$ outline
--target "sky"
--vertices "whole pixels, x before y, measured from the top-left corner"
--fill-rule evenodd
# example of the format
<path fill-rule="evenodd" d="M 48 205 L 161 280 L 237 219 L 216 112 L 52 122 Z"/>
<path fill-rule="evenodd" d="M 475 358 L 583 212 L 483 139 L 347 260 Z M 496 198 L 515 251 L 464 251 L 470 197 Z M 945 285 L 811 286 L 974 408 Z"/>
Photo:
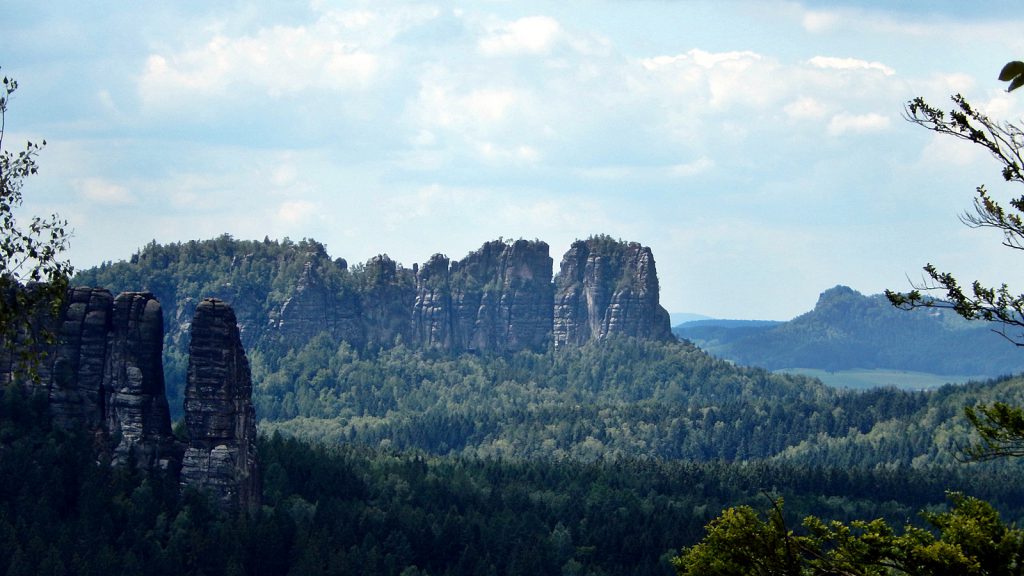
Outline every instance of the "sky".
<path fill-rule="evenodd" d="M 1007 94 L 996 77 L 1004 62 L 1024 58 L 1024 18 L 1012 2 L 643 1 L 334 2 L 327 0 L 272 2 L 154 1 L 131 6 L 116 2 L 7 0 L 0 4 L 0 73 L 20 81 L 6 116 L 5 148 L 45 139 L 39 174 L 25 181 L 23 215 L 58 213 L 74 230 L 68 257 L 78 269 L 127 258 L 151 240 L 163 243 L 230 235 L 240 239 L 312 238 L 326 244 L 329 255 L 360 263 L 384 252 L 409 268 L 439 252 L 457 260 L 492 239 L 541 239 L 549 244 L 556 268 L 572 241 L 601 233 L 652 247 L 666 309 L 724 318 L 787 320 L 812 308 L 821 292 L 839 283 L 868 294 L 909 287 L 929 262 L 964 279 L 1024 287 L 1024 266 L 994 231 L 968 229 L 959 220 L 981 183 L 1002 201 L 1022 193 L 1002 182 L 997 162 L 972 145 L 934 134 L 903 119 L 905 102 L 919 95 L 946 109 L 951 94 L 961 93 L 992 117 L 1017 122 L 1024 116 L 1024 94 Z"/>

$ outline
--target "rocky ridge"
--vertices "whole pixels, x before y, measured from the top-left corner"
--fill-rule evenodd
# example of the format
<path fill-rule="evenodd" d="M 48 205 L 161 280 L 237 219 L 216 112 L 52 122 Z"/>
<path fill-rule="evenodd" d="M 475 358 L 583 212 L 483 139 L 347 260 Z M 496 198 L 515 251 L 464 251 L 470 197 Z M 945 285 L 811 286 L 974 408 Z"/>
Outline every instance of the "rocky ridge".
<path fill-rule="evenodd" d="M 657 339 L 672 339 L 668 315 L 659 302 L 659 288 L 652 250 L 635 243 L 624 243 L 603 236 L 576 242 L 565 256 L 558 277 L 553 279 L 553 263 L 547 242 L 493 240 L 458 261 L 437 253 L 421 266 L 405 269 L 386 256 L 377 256 L 349 278 L 351 290 L 339 290 L 322 271 L 331 265 L 325 254 L 311 253 L 294 290 L 276 315 L 278 335 L 289 343 L 302 343 L 324 332 L 357 346 L 387 347 L 399 341 L 415 347 L 457 352 L 503 353 L 524 350 L 541 351 L 553 342 L 556 346 L 576 345 L 617 335 Z"/>

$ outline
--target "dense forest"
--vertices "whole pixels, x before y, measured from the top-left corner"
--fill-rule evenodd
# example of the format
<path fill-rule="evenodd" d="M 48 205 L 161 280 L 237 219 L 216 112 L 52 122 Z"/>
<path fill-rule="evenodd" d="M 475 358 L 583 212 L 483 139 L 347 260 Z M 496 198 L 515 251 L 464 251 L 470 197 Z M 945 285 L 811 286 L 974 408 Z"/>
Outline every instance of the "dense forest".
<path fill-rule="evenodd" d="M 918 510 L 943 510 L 948 489 L 990 500 L 1010 520 L 1024 519 L 1024 501 L 1015 481 L 1022 471 L 1017 463 L 959 464 L 956 450 L 972 438 L 962 408 L 982 402 L 1024 403 L 1020 379 L 1004 378 L 919 393 L 880 388 L 862 393 L 832 389 L 814 379 L 743 366 L 712 356 L 691 342 L 615 337 L 570 347 L 499 354 L 443 351 L 394 342 L 350 341 L 328 332 L 282 336 L 271 328 L 311 258 L 332 291 L 362 295 L 376 272 L 371 264 L 349 266 L 314 242 L 242 242 L 224 236 L 215 240 L 144 248 L 131 260 L 81 272 L 74 283 L 153 291 L 163 303 L 166 330 L 165 365 L 172 409 L 178 409 L 185 371 L 190 309 L 202 295 L 219 295 L 235 305 L 252 368 L 254 396 L 261 434 L 259 452 L 264 482 L 263 507 L 251 517 L 222 517 L 199 493 L 180 493 L 157 478 L 109 466 L 84 449 L 89 440 L 49 427 L 31 398 L 10 413 L 37 415 L 4 419 L 3 493 L 23 495 L 6 501 L 0 516 L 0 546 L 14 551 L 7 573 L 135 573 L 156 564 L 171 566 L 168 573 L 565 574 L 671 574 L 671 557 L 701 539 L 705 525 L 725 508 L 744 504 L 763 509 L 780 496 L 791 522 L 809 514 L 841 521 L 878 516 L 893 524 L 919 523 Z"/>
<path fill-rule="evenodd" d="M 858 369 L 884 369 L 914 371 L 946 375 L 995 377 L 1024 371 L 1024 356 L 992 330 L 992 325 L 982 322 L 967 322 L 951 309 L 939 308 L 904 311 L 894 308 L 884 295 L 865 296 L 845 286 L 837 286 L 822 293 L 814 309 L 787 322 L 756 324 L 733 324 L 718 322 L 694 322 L 674 327 L 674 334 L 692 341 L 711 353 L 744 365 L 760 366 L 772 370 L 791 368 L 814 368 L 831 371 Z"/>
<path fill-rule="evenodd" d="M 960 413 L 966 404 L 993 399 L 1014 400 L 1018 388 L 1005 382 L 946 389 L 927 394 L 884 389 L 863 393 L 835 391 L 810 378 L 775 374 L 717 359 L 690 343 L 616 338 L 563 349 L 505 354 L 451 354 L 394 343 L 388 346 L 353 343 L 326 333 L 285 339 L 267 327 L 296 288 L 304 262 L 316 261 L 329 285 L 339 292 L 356 292 L 372 281 L 372 265 L 349 266 L 341 259 L 330 260 L 323 246 L 315 242 L 238 241 L 224 236 L 208 241 L 146 246 L 130 260 L 80 272 L 74 283 L 121 289 L 149 289 L 163 302 L 166 329 L 165 368 L 172 412 L 180 409 L 186 361 L 189 304 L 210 293 L 234 303 L 252 364 L 255 401 L 262 429 L 330 443 L 345 442 L 462 456 L 571 458 L 583 461 L 624 457 L 736 461 L 775 458 L 811 465 L 920 466 L 952 462 L 950 448 L 968 432 Z M 833 299 L 855 302 L 864 299 L 839 290 Z M 867 314 L 851 304 L 852 314 Z"/>
<path fill-rule="evenodd" d="M 631 458 L 585 463 L 569 459 L 479 458 L 355 446 L 310 444 L 276 435 L 264 436 L 258 446 L 264 481 L 264 505 L 253 516 L 226 516 L 197 492 L 184 492 L 160 474 L 144 474 L 131 467 L 113 467 L 92 449 L 90 437 L 50 426 L 44 400 L 4 394 L 0 403 L 0 547 L 0 574 L 389 574 L 671 574 L 670 558 L 703 535 L 703 526 L 724 507 L 745 504 L 764 509 L 769 497 L 785 499 L 787 512 L 794 520 L 809 513 L 840 520 L 880 516 L 893 523 L 920 522 L 915 511 L 942 508 L 947 488 L 961 490 L 993 502 L 1011 519 L 1024 518 L 1024 500 L 1017 486 L 1018 471 L 1002 468 L 811 467 L 780 462 L 664 461 Z"/>

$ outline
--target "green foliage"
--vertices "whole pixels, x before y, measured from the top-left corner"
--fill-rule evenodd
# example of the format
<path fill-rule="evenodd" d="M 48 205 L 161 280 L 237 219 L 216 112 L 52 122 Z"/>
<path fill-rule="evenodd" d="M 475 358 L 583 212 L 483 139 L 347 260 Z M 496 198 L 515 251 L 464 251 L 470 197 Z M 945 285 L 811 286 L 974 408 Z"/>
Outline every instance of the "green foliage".
<path fill-rule="evenodd" d="M 966 406 L 964 410 L 966 418 L 980 437 L 979 441 L 965 448 L 963 454 L 967 459 L 980 461 L 998 458 L 1024 456 L 1024 409 L 1001 402 L 996 402 L 989 405 Z"/>
<path fill-rule="evenodd" d="M 781 463 L 670 462 L 629 458 L 585 463 L 568 459 L 501 459 L 435 455 L 353 445 L 318 446 L 278 435 L 259 439 L 258 450 L 264 484 L 264 506 L 252 516 L 224 517 L 197 492 L 180 493 L 173 478 L 110 466 L 105 456 L 96 453 L 89 435 L 52 427 L 45 398 L 6 393 L 0 396 L 0 551 L 0 575 L 27 573 L 188 575 L 195 574 L 556 574 L 560 573 L 650 575 L 671 573 L 668 558 L 680 543 L 696 543 L 713 510 L 762 502 L 760 492 L 768 489 L 786 498 L 788 514 L 813 514 L 846 522 L 870 513 L 898 523 L 918 508 L 934 508 L 944 500 L 943 486 L 951 485 L 986 496 L 1017 517 L 1024 515 L 1024 501 L 1013 485 L 1015 475 L 984 472 L 976 479 L 949 469 L 927 470 L 811 467 Z"/>
<path fill-rule="evenodd" d="M 686 549 L 672 561 L 679 575 L 734 575 L 767 574 L 803 575 L 836 574 L 869 576 L 892 574 L 931 576 L 937 574 L 1017 574 L 1024 547 L 1024 532 L 1005 524 L 992 506 L 979 499 L 952 492 L 949 497 L 953 505 L 949 511 L 921 513 L 931 529 L 907 525 L 899 535 L 884 520 L 842 522 L 833 520 L 827 522 L 810 515 L 804 521 L 802 534 L 787 529 L 779 502 L 764 521 L 749 507 L 729 508 L 709 524 L 704 539 L 695 546 Z"/>
<path fill-rule="evenodd" d="M 997 287 L 987 287 L 976 281 L 966 288 L 951 274 L 940 270 L 931 263 L 923 268 L 930 281 L 905 293 L 887 290 L 886 295 L 893 305 L 905 309 L 924 307 L 950 308 L 958 314 L 970 320 L 978 319 L 996 323 L 1000 334 L 1018 345 L 1024 345 L 1021 335 L 1011 332 L 1024 328 L 1024 295 L 1015 294 L 1004 284 Z M 977 110 L 961 94 L 952 97 L 955 106 L 948 114 L 928 104 L 920 97 L 908 102 L 906 117 L 909 121 L 939 134 L 944 134 L 976 144 L 986 149 L 1002 165 L 1001 174 L 1007 182 L 1024 183 L 1024 132 L 1015 124 L 995 121 Z M 977 228 L 994 228 L 1003 234 L 1003 245 L 1015 249 L 1024 249 L 1024 196 L 1011 199 L 1006 208 L 993 198 L 983 186 L 978 186 L 973 212 L 965 214 L 961 219 L 966 225 Z M 926 294 L 933 291 L 945 293 L 941 300 Z"/>
<path fill-rule="evenodd" d="M 16 153 L 4 148 L 3 141 L 6 125 L 6 114 L 13 95 L 18 87 L 17 81 L 5 76 L 2 80 L 3 87 L 0 91 L 0 347 L 11 348 L 16 339 L 25 345 L 22 349 L 30 351 L 37 338 L 48 340 L 53 336 L 45 330 L 39 330 L 37 320 L 44 314 L 57 315 L 72 269 L 69 262 L 61 259 L 61 254 L 67 247 L 70 234 L 67 230 L 67 222 L 53 215 L 48 218 L 32 216 L 26 225 L 18 222 L 14 212 L 22 205 L 24 180 L 38 172 L 36 158 L 44 145 L 27 142 L 24 149 Z M 27 352 L 19 360 L 20 367 L 34 375 L 36 356 Z M 26 283 L 32 284 L 28 290 L 23 287 Z"/>
<path fill-rule="evenodd" d="M 867 434 L 877 425 L 895 418 L 911 418 L 928 405 L 928 395 L 887 390 L 866 394 L 843 393 L 807 378 L 772 374 L 763 370 L 738 367 L 708 355 L 686 343 L 652 342 L 622 338 L 564 350 L 491 357 L 468 354 L 452 356 L 398 346 L 369 355 L 322 335 L 275 362 L 258 352 L 251 355 L 260 427 L 323 442 L 343 441 L 466 456 L 554 457 L 590 460 L 628 457 L 745 460 L 777 456 L 797 445 L 822 438 Z M 909 464 L 913 457 L 884 452 L 863 455 L 872 465 L 888 457 Z M 927 448 L 920 448 L 930 456 L 938 455 Z"/>
<path fill-rule="evenodd" d="M 1011 61 L 1005 65 L 1001 70 L 998 79 L 1005 82 L 1010 82 L 1007 88 L 1007 92 L 1011 92 L 1024 85 L 1024 62 L 1018 61 Z"/>

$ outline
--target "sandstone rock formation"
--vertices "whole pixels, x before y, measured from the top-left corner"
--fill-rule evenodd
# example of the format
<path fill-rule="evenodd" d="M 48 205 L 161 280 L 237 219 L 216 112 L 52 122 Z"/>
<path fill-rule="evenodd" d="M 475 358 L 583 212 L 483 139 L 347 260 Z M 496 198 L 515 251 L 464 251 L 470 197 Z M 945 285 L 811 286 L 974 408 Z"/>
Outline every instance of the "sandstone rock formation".
<path fill-rule="evenodd" d="M 412 317 L 416 345 L 454 351 L 468 351 L 501 353 L 526 349 L 540 350 L 546 346 L 551 334 L 553 292 L 551 282 L 552 261 L 546 243 L 521 240 L 509 244 L 499 240 L 488 243 L 462 260 L 450 262 L 444 255 L 437 254 L 416 271 L 416 295 Z"/>
<path fill-rule="evenodd" d="M 194 307 L 185 412 L 190 439 L 187 449 L 174 439 L 171 430 L 162 359 L 164 320 L 161 305 L 150 292 L 124 292 L 113 298 L 108 290 L 93 288 L 70 288 L 56 318 L 43 313 L 34 323 L 36 338 L 23 337 L 14 347 L 0 351 L 0 386 L 15 382 L 30 391 L 44 393 L 55 423 L 69 429 L 83 429 L 95 435 L 98 447 L 110 454 L 112 463 L 122 465 L 132 462 L 145 469 L 162 469 L 180 476 L 182 484 L 210 490 L 224 508 L 249 508 L 260 503 L 260 489 L 255 449 L 256 431 L 249 366 L 241 343 L 237 320 L 231 308 L 218 299 L 206 298 Z M 40 359 L 36 380 L 29 377 L 17 360 L 22 352 L 32 352 Z M 55 336 L 52 344 L 41 343 L 44 330 Z"/>
<path fill-rule="evenodd" d="M 223 507 L 232 509 L 258 506 L 260 499 L 260 485 L 256 460 L 256 437 L 255 414 L 251 400 L 252 388 L 249 364 L 242 346 L 234 312 L 227 304 L 218 299 L 206 298 L 197 306 L 193 320 L 185 404 L 185 419 L 189 434 L 189 444 L 182 459 L 181 484 L 210 491 Z"/>
<path fill-rule="evenodd" d="M 305 263 L 294 292 L 284 301 L 276 321 L 276 326 L 279 333 L 283 338 L 304 343 L 324 331 L 338 339 L 361 345 L 365 338 L 358 308 L 358 300 L 355 294 L 344 286 L 333 285 L 324 278 L 320 268 L 334 266 L 344 271 L 337 263 L 330 262 L 324 255 L 314 255 Z"/>
<path fill-rule="evenodd" d="M 499 241 L 489 242 L 460 261 L 452 264 L 452 295 L 454 310 L 454 337 L 456 349 L 498 353 L 528 349 L 541 350 L 550 339 L 553 295 L 551 283 L 552 261 L 547 243 L 520 240 L 510 244 Z"/>
<path fill-rule="evenodd" d="M 445 255 L 435 254 L 422 266 L 415 268 L 416 292 L 412 313 L 413 337 L 417 344 L 427 348 L 452 349 L 453 315 L 449 269 L 450 261 Z"/>
<path fill-rule="evenodd" d="M 400 266 L 386 255 L 380 255 L 367 262 L 360 292 L 360 315 L 363 319 L 364 339 L 367 345 L 378 347 L 389 347 L 400 341 L 408 344 L 412 334 L 411 314 L 415 298 L 415 281 L 413 272 Z"/>
<path fill-rule="evenodd" d="M 103 444 L 111 452 L 114 462 L 123 463 L 133 458 L 140 467 L 174 468 L 181 455 L 172 437 L 162 366 L 163 324 L 161 306 L 150 293 L 122 293 L 116 299 L 105 289 L 76 287 L 69 289 L 57 319 L 41 318 L 38 324 L 51 332 L 55 339 L 54 344 L 36 346 L 41 359 L 37 381 L 25 378 L 19 380 L 46 395 L 55 423 L 66 428 L 83 428 L 105 438 Z M 0 380 L 11 381 L 17 367 L 7 362 L 0 374 Z M 20 351 L 7 351 L 7 357 L 17 356 Z"/>
<path fill-rule="evenodd" d="M 113 448 L 115 462 L 123 462 L 132 457 L 145 467 L 160 466 L 167 469 L 176 452 L 171 431 L 168 404 L 165 390 L 162 358 L 163 336 L 163 316 L 160 304 L 150 292 L 126 292 L 118 295 L 113 301 L 103 384 L 103 389 L 106 396 L 105 406 L 106 428 L 116 443 Z"/>
<path fill-rule="evenodd" d="M 51 329 L 56 339 L 55 345 L 44 351 L 38 386 L 44 389 L 50 401 L 50 409 L 56 422 L 64 427 L 83 426 L 90 430 L 100 430 L 107 422 L 109 389 L 104 386 L 110 379 L 105 375 L 108 368 L 108 347 L 111 342 L 113 298 L 107 290 L 92 288 L 70 288 L 67 292 L 60 317 Z"/>
<path fill-rule="evenodd" d="M 552 262 L 546 242 L 492 240 L 457 262 L 437 253 L 424 264 L 407 271 L 386 256 L 378 256 L 340 282 L 330 283 L 322 272 L 332 264 L 325 254 L 311 254 L 295 287 L 277 316 L 278 333 L 288 342 L 298 346 L 322 332 L 356 346 L 388 347 L 399 341 L 411 346 L 457 352 L 503 353 L 524 350 L 544 350 L 552 341 L 557 345 L 578 345 L 615 334 L 667 340 L 671 335 L 667 312 L 659 305 L 659 287 L 651 249 L 601 236 L 575 243 L 563 259 L 559 279 L 552 284 Z"/>
<path fill-rule="evenodd" d="M 555 284 L 553 334 L 555 346 L 578 345 L 616 335 L 653 339 L 668 339 L 672 337 L 668 312 L 659 304 L 659 287 L 653 255 L 650 249 L 635 243 L 622 243 L 603 236 L 575 242 L 563 258 Z"/>

